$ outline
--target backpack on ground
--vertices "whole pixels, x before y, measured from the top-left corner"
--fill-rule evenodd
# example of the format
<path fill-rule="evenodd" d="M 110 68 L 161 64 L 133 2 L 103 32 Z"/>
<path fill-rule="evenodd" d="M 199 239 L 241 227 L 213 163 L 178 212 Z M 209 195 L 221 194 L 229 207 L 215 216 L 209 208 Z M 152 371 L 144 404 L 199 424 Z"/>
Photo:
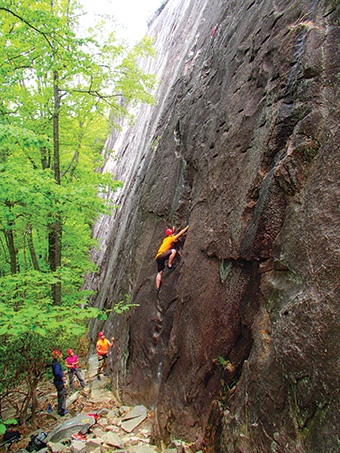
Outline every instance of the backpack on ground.
<path fill-rule="evenodd" d="M 47 445 L 45 442 L 46 437 L 47 439 L 47 435 L 45 432 L 41 432 L 36 435 L 31 435 L 31 439 L 26 449 L 29 452 L 38 451 L 41 449 L 46 447 Z"/>

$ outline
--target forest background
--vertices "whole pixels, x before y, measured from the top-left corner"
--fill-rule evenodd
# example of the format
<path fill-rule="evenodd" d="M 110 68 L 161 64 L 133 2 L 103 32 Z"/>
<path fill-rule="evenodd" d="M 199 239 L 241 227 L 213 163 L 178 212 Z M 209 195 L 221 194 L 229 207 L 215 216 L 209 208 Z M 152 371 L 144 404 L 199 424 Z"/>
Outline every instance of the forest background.
<path fill-rule="evenodd" d="M 96 218 L 117 208 L 110 200 L 110 194 L 123 185 L 110 174 L 101 172 L 102 160 L 114 150 L 105 149 L 106 138 L 122 117 L 130 117 L 127 108 L 131 105 L 154 102 L 150 92 L 155 82 L 153 75 L 143 73 L 138 66 L 138 59 L 153 54 L 152 43 L 146 38 L 130 49 L 118 42 L 114 32 L 101 34 L 105 24 L 101 21 L 86 34 L 78 32 L 81 7 L 75 0 L 0 0 L 0 84 L 1 88 L 0 117 L 0 379 L 1 403 L 19 384 L 26 382 L 26 396 L 18 413 L 21 423 L 25 423 L 28 407 L 32 409 L 34 424 L 37 405 L 36 389 L 46 370 L 46 364 L 51 363 L 51 351 L 77 346 L 91 318 L 106 318 L 106 313 L 87 306 L 91 293 L 81 289 L 85 274 L 96 270 L 96 264 L 90 260 L 90 250 L 97 245 L 92 238 L 91 228 Z M 117 302 L 116 311 L 122 310 L 122 302 Z"/>

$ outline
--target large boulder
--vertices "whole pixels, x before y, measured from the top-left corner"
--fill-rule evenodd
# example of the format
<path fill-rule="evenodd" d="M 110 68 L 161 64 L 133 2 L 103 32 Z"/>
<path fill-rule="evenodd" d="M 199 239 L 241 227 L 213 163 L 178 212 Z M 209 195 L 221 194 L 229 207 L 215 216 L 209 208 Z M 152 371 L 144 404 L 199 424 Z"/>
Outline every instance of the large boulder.
<path fill-rule="evenodd" d="M 338 1 L 211 0 L 169 1 L 149 30 L 155 38 L 156 60 L 144 64 L 162 80 L 156 92 L 156 106 L 142 108 L 132 129 L 123 128 L 122 135 L 109 137 L 109 146 L 118 150 L 119 161 L 108 160 L 106 167 L 125 183 L 116 200 L 122 206 L 112 218 L 105 217 L 93 228 L 101 247 L 97 253 L 99 272 L 88 279 L 88 287 L 99 291 L 92 303 L 105 310 L 124 299 L 138 305 L 125 315 L 111 314 L 104 325 L 98 321 L 92 325 L 92 340 L 102 328 L 116 339 L 108 367 L 127 404 L 138 401 L 156 410 L 154 438 L 167 440 L 179 438 L 205 445 L 208 451 L 245 451 L 326 452 L 338 450 L 339 394 L 339 274 L 340 195 L 339 112 L 340 33 Z M 156 268 L 154 258 L 167 226 L 180 227 L 191 226 L 180 242 L 177 270 L 164 272 L 159 298 L 155 291 Z"/>
<path fill-rule="evenodd" d="M 72 435 L 80 432 L 84 435 L 95 423 L 95 417 L 85 414 L 80 414 L 80 415 L 64 421 L 61 423 L 49 433 L 46 442 L 58 443 L 66 440 L 71 439 Z"/>

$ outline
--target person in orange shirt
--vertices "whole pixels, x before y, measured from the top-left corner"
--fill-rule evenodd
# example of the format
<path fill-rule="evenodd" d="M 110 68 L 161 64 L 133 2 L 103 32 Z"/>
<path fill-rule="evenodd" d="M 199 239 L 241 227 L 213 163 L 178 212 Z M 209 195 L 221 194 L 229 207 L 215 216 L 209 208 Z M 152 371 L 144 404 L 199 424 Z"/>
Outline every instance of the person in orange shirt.
<path fill-rule="evenodd" d="M 159 293 L 161 284 L 162 274 L 164 270 L 165 266 L 165 262 L 168 258 L 168 267 L 171 271 L 177 267 L 174 265 L 172 263 L 176 255 L 176 250 L 174 247 L 176 241 L 180 237 L 188 230 L 189 226 L 186 227 L 176 235 L 174 229 L 170 229 L 170 228 L 165 231 L 165 238 L 162 243 L 157 253 L 155 258 L 157 263 L 156 289 L 157 293 Z"/>
<path fill-rule="evenodd" d="M 104 332 L 99 332 L 98 335 L 99 338 L 96 344 L 96 349 L 98 360 L 98 362 L 97 379 L 100 380 L 100 372 L 103 371 L 104 373 L 104 377 L 108 375 L 104 372 L 106 371 L 109 348 L 109 347 L 113 347 L 114 342 L 114 338 L 113 336 L 110 343 L 105 337 Z"/>

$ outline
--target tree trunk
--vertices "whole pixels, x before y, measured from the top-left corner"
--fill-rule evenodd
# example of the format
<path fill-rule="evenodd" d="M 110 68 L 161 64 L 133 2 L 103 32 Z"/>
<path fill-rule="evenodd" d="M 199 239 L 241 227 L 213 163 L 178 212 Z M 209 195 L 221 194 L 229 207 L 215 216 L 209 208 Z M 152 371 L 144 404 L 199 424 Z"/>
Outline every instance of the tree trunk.
<path fill-rule="evenodd" d="M 40 271 L 39 265 L 38 262 L 35 251 L 33 239 L 32 230 L 33 229 L 29 228 L 27 230 L 27 240 L 33 267 L 35 271 Z"/>
<path fill-rule="evenodd" d="M 59 117 L 60 113 L 61 97 L 58 82 L 58 72 L 54 70 L 54 102 L 53 125 L 53 142 L 54 146 L 53 165 L 54 177 L 57 184 L 60 185 L 61 181 L 60 174 L 60 154 L 59 131 Z"/>
<path fill-rule="evenodd" d="M 32 425 L 35 426 L 37 425 L 37 419 L 36 414 L 38 407 L 37 391 L 37 387 L 39 382 L 39 379 L 33 377 L 29 384 L 30 386 L 30 392 L 32 404 Z"/>
<path fill-rule="evenodd" d="M 61 221 L 57 220 L 50 226 L 49 239 L 49 259 L 50 269 L 53 273 L 57 271 L 57 269 L 61 267 L 61 248 L 62 230 Z M 52 296 L 54 305 L 61 305 L 61 281 L 56 283 L 52 284 Z"/>
<path fill-rule="evenodd" d="M 40 148 L 41 158 L 41 162 L 43 170 L 50 168 L 51 162 L 51 154 L 49 150 L 45 148 L 41 147 L 43 148 Z"/>
<path fill-rule="evenodd" d="M 6 242 L 10 256 L 11 268 L 11 274 L 16 274 L 18 270 L 17 265 L 17 252 L 15 247 L 13 230 L 11 228 L 10 230 L 4 231 Z"/>
<path fill-rule="evenodd" d="M 5 237 L 7 247 L 10 255 L 11 267 L 11 272 L 12 274 L 16 274 L 18 270 L 17 257 L 17 251 L 15 247 L 14 236 L 13 227 L 14 223 L 13 221 L 7 226 L 11 227 L 7 230 L 3 230 Z M 6 199 L 5 204 L 9 209 L 11 212 L 12 205 L 10 201 Z"/>
<path fill-rule="evenodd" d="M 53 142 L 54 146 L 53 161 L 53 165 L 54 179 L 59 186 L 61 182 L 60 173 L 60 158 L 59 135 L 59 118 L 61 98 L 58 83 L 58 72 L 54 70 L 54 102 L 53 125 Z M 57 214 L 55 221 L 50 225 L 49 240 L 49 256 L 50 270 L 54 272 L 61 267 L 62 234 L 62 226 L 60 214 Z M 54 305 L 61 305 L 61 282 L 52 284 L 52 296 Z M 56 200 L 57 204 L 58 200 Z"/>

